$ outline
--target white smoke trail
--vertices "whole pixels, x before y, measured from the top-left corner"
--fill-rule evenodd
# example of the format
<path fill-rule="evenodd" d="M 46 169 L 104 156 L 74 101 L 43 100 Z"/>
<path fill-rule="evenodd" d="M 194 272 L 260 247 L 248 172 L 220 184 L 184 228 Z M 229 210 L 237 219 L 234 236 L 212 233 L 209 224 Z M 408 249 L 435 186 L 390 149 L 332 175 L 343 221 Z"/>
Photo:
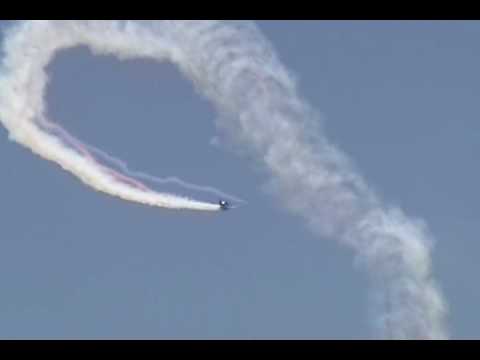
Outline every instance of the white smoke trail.
<path fill-rule="evenodd" d="M 56 51 L 82 41 L 82 36 L 71 27 L 72 32 L 63 33 L 60 24 L 46 21 L 37 21 L 33 22 L 24 22 L 8 30 L 8 34 L 5 41 L 5 56 L 2 63 L 3 67 L 0 80 L 1 95 L 0 100 L 0 117 L 3 123 L 9 131 L 10 138 L 26 146 L 39 155 L 58 164 L 78 177 L 84 182 L 97 190 L 131 201 L 138 202 L 149 205 L 175 209 L 184 209 L 210 211 L 216 211 L 220 209 L 219 205 L 152 191 L 138 187 L 120 180 L 120 176 L 116 176 L 114 172 L 106 170 L 90 157 L 83 156 L 62 144 L 61 139 L 41 129 L 40 125 L 51 124 L 45 113 L 44 94 L 48 78 L 45 72 L 45 67 L 52 59 Z"/>
<path fill-rule="evenodd" d="M 199 92 L 212 101 L 220 115 L 217 123 L 233 140 L 255 156 L 271 174 L 269 185 L 291 211 L 303 217 L 314 231 L 322 235 L 335 238 L 355 251 L 359 262 L 369 271 L 376 287 L 376 324 L 384 337 L 438 339 L 447 337 L 444 321 L 446 306 L 432 276 L 430 257 L 432 242 L 425 225 L 420 221 L 407 218 L 400 210 L 384 206 L 376 194 L 368 187 L 345 155 L 326 138 L 318 127 L 317 114 L 299 95 L 294 81 L 276 56 L 271 46 L 251 22 L 188 21 L 30 21 L 23 22 L 7 33 L 0 90 L 0 118 L 12 138 L 42 156 L 56 162 L 96 189 L 131 200 L 166 206 L 179 205 L 180 199 L 172 196 L 147 193 L 119 184 L 98 167 L 61 145 L 57 139 L 41 131 L 35 123 L 35 119 L 45 115 L 44 93 L 47 79 L 44 69 L 58 50 L 79 45 L 87 45 L 94 53 L 115 55 L 120 59 L 146 57 L 161 61 L 170 60 L 195 84 Z M 209 208 L 206 204 L 184 201 L 181 205 L 187 207 Z"/>

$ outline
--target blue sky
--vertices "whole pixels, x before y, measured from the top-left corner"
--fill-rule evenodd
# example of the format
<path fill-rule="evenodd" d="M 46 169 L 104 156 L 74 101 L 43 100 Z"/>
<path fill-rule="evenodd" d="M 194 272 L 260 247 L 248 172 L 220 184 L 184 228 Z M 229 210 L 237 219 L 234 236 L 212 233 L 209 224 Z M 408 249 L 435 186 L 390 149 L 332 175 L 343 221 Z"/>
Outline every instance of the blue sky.
<path fill-rule="evenodd" d="M 0 160 L 4 166 L 0 208 L 3 222 L 0 244 L 0 338 L 368 338 L 372 336 L 368 307 L 368 278 L 354 266 L 354 254 L 331 239 L 322 239 L 309 232 L 302 220 L 287 213 L 262 188 L 266 179 L 251 160 L 210 144 L 216 133 L 212 106 L 197 95 L 172 64 L 158 64 L 145 60 L 120 62 L 111 57 L 93 57 L 84 47 L 62 52 L 49 68 L 52 78 L 47 94 L 50 116 L 76 136 L 128 162 L 132 168 L 160 176 L 176 175 L 190 182 L 214 186 L 248 200 L 248 206 L 226 213 L 210 215 L 165 211 L 128 203 L 92 191 L 67 173 L 8 140 L 5 128 L 0 130 Z M 480 290 L 474 278 L 480 267 L 475 257 L 480 249 L 475 232 L 480 208 L 477 187 L 480 177 L 475 156 L 480 150 L 479 98 L 480 22 L 418 22 L 258 21 L 260 28 L 276 49 L 281 59 L 297 78 L 304 98 L 323 114 L 328 137 L 349 155 L 366 179 L 388 202 L 402 207 L 407 214 L 425 219 L 437 241 L 433 256 L 434 272 L 450 306 L 449 327 L 453 338 L 479 338 L 480 317 L 474 309 L 480 301 Z M 181 194 L 187 192 L 180 188 L 169 189 Z"/>

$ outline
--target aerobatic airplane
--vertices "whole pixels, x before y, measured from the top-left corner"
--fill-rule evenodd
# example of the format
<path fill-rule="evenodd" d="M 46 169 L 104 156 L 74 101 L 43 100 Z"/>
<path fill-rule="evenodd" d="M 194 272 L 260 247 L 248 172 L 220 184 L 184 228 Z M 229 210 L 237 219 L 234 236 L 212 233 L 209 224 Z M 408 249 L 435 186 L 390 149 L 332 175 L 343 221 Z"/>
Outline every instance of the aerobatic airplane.
<path fill-rule="evenodd" d="M 231 208 L 231 206 L 228 201 L 223 200 L 219 200 L 219 203 L 221 210 L 227 210 Z"/>

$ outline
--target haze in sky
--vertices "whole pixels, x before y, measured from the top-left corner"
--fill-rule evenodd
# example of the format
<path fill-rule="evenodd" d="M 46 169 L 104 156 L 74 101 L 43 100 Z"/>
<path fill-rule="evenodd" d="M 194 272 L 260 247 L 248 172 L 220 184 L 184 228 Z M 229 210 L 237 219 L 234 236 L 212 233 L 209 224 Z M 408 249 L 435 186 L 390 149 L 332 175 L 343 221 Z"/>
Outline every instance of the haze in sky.
<path fill-rule="evenodd" d="M 5 165 L 1 207 L 4 220 L 0 266 L 4 293 L 0 301 L 1 318 L 0 337 L 85 338 L 365 338 L 371 336 L 371 319 L 368 313 L 368 286 L 365 274 L 356 267 L 352 252 L 328 238 L 320 239 L 308 231 L 301 220 L 283 211 L 279 203 L 263 191 L 265 176 L 247 157 L 235 156 L 214 127 L 215 112 L 171 64 L 157 64 L 147 60 L 118 61 L 111 57 L 94 57 L 84 47 L 62 52 L 49 68 L 52 78 L 47 94 L 50 115 L 77 137 L 127 161 L 132 168 L 160 176 L 176 175 L 191 182 L 219 187 L 248 201 L 249 205 L 225 214 L 178 213 L 130 204 L 91 191 L 77 180 L 8 140 L 4 129 L 1 156 Z M 480 29 L 475 22 L 354 22 L 270 21 L 257 23 L 290 71 L 297 76 L 302 95 L 324 115 L 324 126 L 330 139 L 347 153 L 371 185 L 387 200 L 403 208 L 407 214 L 425 219 L 436 240 L 433 256 L 434 271 L 450 307 L 449 325 L 452 338 L 478 337 L 478 319 L 472 310 L 480 295 L 473 279 L 476 270 L 473 228 L 478 208 L 474 187 L 479 177 L 472 159 L 478 148 L 475 97 L 479 89 L 475 68 L 480 52 L 473 39 Z M 161 190 L 186 191 L 177 187 L 166 187 Z"/>

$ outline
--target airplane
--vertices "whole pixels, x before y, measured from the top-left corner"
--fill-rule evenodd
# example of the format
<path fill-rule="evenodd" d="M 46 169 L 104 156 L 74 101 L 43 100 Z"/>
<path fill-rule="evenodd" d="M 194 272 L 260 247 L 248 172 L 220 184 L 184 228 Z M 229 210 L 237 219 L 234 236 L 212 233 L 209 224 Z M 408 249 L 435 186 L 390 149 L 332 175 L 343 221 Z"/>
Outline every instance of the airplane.
<path fill-rule="evenodd" d="M 219 200 L 220 209 L 225 211 L 226 210 L 230 209 L 231 207 L 230 203 L 224 200 Z"/>

